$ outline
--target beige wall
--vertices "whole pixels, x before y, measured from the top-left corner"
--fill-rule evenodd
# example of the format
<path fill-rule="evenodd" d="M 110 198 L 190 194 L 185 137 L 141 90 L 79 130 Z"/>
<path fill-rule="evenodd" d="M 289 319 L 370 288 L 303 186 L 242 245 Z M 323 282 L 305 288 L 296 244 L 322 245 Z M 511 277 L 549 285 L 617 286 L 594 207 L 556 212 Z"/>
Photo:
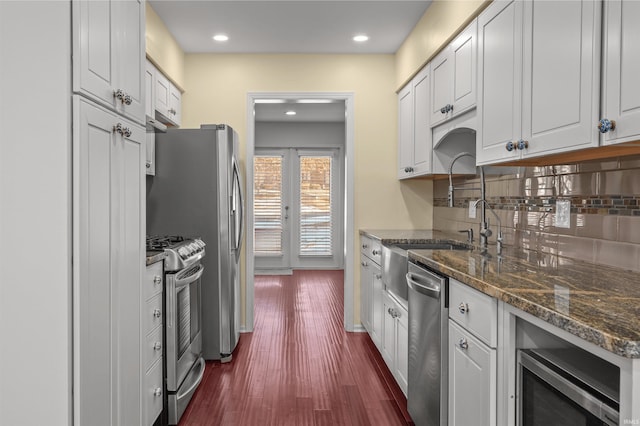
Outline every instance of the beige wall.
<path fill-rule="evenodd" d="M 491 0 L 434 0 L 418 23 L 396 53 L 396 89 L 400 89 L 415 74 L 436 54 L 485 7 L 489 4 Z"/>
<path fill-rule="evenodd" d="M 161 19 L 147 1 L 146 6 L 146 55 L 174 84 L 180 88 L 184 89 L 184 53 Z"/>
<path fill-rule="evenodd" d="M 430 181 L 400 182 L 396 178 L 397 162 L 397 111 L 395 89 L 395 60 L 393 55 L 299 55 L 187 54 L 185 60 L 185 94 L 183 98 L 183 128 L 194 128 L 203 123 L 227 123 L 238 131 L 240 139 L 240 154 L 242 166 L 246 168 L 245 155 L 247 120 L 247 92 L 353 92 L 355 99 L 354 133 L 355 137 L 355 227 L 352 231 L 355 237 L 355 246 L 350 248 L 358 259 L 358 229 L 363 228 L 430 228 L 432 224 L 432 185 Z M 359 260 L 352 266 L 355 270 L 354 302 L 355 322 L 359 323 Z"/>

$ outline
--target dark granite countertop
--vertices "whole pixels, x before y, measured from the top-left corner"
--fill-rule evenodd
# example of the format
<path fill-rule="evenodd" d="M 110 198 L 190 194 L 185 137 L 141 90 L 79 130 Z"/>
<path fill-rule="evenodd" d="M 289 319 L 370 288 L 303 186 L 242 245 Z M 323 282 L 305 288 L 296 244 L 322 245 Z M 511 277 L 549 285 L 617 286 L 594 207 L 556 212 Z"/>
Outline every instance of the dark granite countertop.
<path fill-rule="evenodd" d="M 496 255 L 495 246 L 490 245 L 488 251 L 483 254 L 477 246 L 472 250 L 417 250 L 409 252 L 409 257 L 484 293 L 498 299 L 613 353 L 628 358 L 640 358 L 640 275 L 635 272 L 523 249 L 518 247 L 504 247 L 501 257 Z M 464 242 L 464 236 L 432 230 L 419 231 L 363 230 L 359 233 L 378 240 L 383 244 L 398 242 L 453 241 Z"/>
<path fill-rule="evenodd" d="M 152 264 L 163 260 L 166 256 L 164 252 L 160 251 L 147 251 L 146 254 L 146 266 L 148 266 Z"/>

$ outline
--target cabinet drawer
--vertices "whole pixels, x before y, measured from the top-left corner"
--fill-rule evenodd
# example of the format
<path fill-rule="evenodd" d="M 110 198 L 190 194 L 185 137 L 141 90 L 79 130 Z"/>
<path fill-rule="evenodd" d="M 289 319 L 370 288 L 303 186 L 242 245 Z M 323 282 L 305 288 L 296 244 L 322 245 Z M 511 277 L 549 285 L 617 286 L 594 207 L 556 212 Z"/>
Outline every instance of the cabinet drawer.
<path fill-rule="evenodd" d="M 450 279 L 449 292 L 449 317 L 491 347 L 495 348 L 497 343 L 497 300 L 453 279 Z"/>
<path fill-rule="evenodd" d="M 163 291 L 163 262 L 157 262 L 146 267 L 146 272 L 144 284 L 144 301 L 148 301 L 150 299 L 155 295 Z"/>
<path fill-rule="evenodd" d="M 164 313 L 162 303 L 162 293 L 159 293 L 151 299 L 145 303 L 144 307 L 142 324 L 143 322 L 143 335 L 147 335 L 150 331 L 162 324 L 163 320 Z"/>
<path fill-rule="evenodd" d="M 162 332 L 163 328 L 160 326 L 155 329 L 145 337 L 145 343 L 143 347 L 143 359 L 144 363 L 143 366 L 145 372 L 149 369 L 155 361 L 161 357 L 162 353 Z"/>
<path fill-rule="evenodd" d="M 142 397 L 143 413 L 143 425 L 147 426 L 153 424 L 162 411 L 163 404 L 162 369 L 162 358 L 160 358 L 153 366 L 144 377 Z"/>
<path fill-rule="evenodd" d="M 378 241 L 371 238 L 364 236 L 360 236 L 361 246 L 361 253 L 369 258 L 379 265 L 381 264 L 381 243 Z"/>

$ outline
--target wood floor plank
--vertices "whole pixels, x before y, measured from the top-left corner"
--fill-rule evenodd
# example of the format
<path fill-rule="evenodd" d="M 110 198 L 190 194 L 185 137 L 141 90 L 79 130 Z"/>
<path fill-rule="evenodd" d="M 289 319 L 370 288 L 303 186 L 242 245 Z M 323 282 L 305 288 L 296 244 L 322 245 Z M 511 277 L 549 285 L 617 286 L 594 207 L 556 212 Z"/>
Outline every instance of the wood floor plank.
<path fill-rule="evenodd" d="M 282 426 L 286 425 L 305 426 L 352 425 L 392 426 L 409 424 L 398 407 L 397 389 L 391 389 L 386 376 L 381 373 L 380 360 L 371 354 L 372 343 L 367 333 L 346 333 L 343 326 L 343 271 L 295 271 L 291 276 L 255 276 L 254 332 L 242 334 L 231 363 L 207 362 L 204 378 L 180 422 L 180 426 Z"/>

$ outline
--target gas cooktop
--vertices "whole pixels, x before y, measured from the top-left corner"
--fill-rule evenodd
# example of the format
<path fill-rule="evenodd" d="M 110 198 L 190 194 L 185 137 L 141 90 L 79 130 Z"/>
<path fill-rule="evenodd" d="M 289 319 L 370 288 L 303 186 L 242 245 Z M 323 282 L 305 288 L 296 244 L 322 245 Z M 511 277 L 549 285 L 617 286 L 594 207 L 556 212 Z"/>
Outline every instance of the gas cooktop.
<path fill-rule="evenodd" d="M 146 240 L 146 251 L 162 251 L 166 254 L 165 263 L 165 271 L 177 271 L 185 268 L 195 263 L 204 257 L 206 244 L 199 238 L 189 238 L 181 236 L 148 236 Z"/>

